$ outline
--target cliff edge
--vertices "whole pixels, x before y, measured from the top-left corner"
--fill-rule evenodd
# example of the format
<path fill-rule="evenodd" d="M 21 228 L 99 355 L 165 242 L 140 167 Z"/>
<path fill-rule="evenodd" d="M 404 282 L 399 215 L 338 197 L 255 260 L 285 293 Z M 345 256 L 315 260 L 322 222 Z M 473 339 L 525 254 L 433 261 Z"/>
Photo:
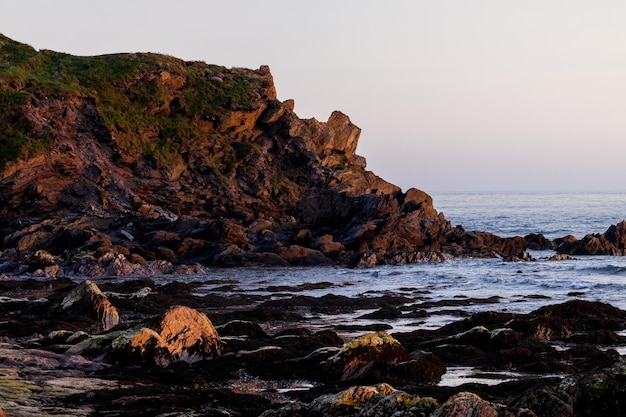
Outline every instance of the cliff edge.
<path fill-rule="evenodd" d="M 204 266 L 315 264 L 331 263 L 352 266 L 404 263 L 455 256 L 522 256 L 526 247 L 522 238 L 503 239 L 485 232 L 467 232 L 460 226 L 454 227 L 434 208 L 430 196 L 416 188 L 404 192 L 366 169 L 366 160 L 356 154 L 360 130 L 342 112 L 333 112 L 326 122 L 296 117 L 293 100 L 279 101 L 268 66 L 253 70 L 187 62 L 169 56 L 141 53 L 81 57 L 45 50 L 37 51 L 0 34 L 0 274 L 32 272 L 47 274 L 111 275 L 168 272 Z"/>

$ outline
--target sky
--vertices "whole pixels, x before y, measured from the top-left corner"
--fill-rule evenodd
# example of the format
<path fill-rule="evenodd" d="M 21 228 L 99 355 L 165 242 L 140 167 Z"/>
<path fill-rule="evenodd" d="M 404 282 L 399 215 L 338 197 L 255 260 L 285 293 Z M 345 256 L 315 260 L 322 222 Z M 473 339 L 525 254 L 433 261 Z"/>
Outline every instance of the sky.
<path fill-rule="evenodd" d="M 155 52 L 224 66 L 255 68 L 269 64 L 280 100 L 294 99 L 297 116 L 325 121 L 334 110 L 341 110 L 362 130 L 357 153 L 367 158 L 368 169 L 405 190 L 413 186 L 428 192 L 461 191 L 626 191 L 626 2 L 620 0 L 532 0 L 516 1 L 494 0 L 320 0 L 313 2 L 278 0 L 179 0 L 175 1 L 149 0 L 3 0 L 0 4 L 0 33 L 39 49 L 48 49 L 78 55 L 95 55 L 118 52 Z"/>

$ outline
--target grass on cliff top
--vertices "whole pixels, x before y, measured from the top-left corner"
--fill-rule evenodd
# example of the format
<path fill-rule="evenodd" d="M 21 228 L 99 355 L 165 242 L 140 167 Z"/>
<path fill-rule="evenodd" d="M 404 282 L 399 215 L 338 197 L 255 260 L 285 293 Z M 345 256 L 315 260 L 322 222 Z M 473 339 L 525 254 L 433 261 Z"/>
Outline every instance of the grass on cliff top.
<path fill-rule="evenodd" d="M 0 166 L 19 157 L 26 157 L 45 149 L 50 138 L 37 137 L 30 131 L 25 120 L 20 120 L 19 109 L 31 100 L 46 97 L 60 98 L 72 95 L 95 98 L 102 121 L 113 134 L 117 145 L 125 152 L 147 156 L 166 166 L 174 164 L 181 152 L 206 139 L 198 127 L 199 121 L 211 120 L 221 113 L 233 110 L 253 109 L 262 80 L 254 71 L 232 69 L 196 62 L 186 62 L 170 56 L 148 53 L 131 53 L 81 57 L 46 50 L 38 51 L 27 45 L 16 42 L 0 34 Z M 160 75 L 166 72 L 171 76 L 184 79 L 183 85 L 175 86 L 164 81 Z M 211 78 L 220 73 L 224 75 L 221 83 Z"/>

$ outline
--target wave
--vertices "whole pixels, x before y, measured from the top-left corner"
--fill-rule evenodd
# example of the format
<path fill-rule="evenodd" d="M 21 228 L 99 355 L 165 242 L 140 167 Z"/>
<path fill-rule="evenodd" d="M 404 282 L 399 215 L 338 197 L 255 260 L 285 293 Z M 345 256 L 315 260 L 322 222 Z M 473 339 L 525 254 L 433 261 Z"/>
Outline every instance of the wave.
<path fill-rule="evenodd" d="M 621 266 L 609 264 L 608 265 L 588 266 L 574 266 L 573 270 L 580 272 L 600 274 L 603 275 L 626 275 L 626 266 Z"/>

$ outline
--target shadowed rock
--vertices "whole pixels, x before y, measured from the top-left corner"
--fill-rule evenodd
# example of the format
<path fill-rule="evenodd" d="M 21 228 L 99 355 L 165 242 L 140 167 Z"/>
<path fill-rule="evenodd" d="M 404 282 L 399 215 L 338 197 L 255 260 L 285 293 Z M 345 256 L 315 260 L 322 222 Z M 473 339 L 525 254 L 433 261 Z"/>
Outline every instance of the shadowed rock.
<path fill-rule="evenodd" d="M 383 332 L 379 332 L 362 336 L 345 345 L 337 354 L 328 361 L 328 367 L 330 375 L 335 377 L 340 381 L 392 382 L 396 384 L 423 383 L 437 381 L 445 371 L 445 365 L 433 355 L 420 354 L 412 355 L 393 337 Z"/>
<path fill-rule="evenodd" d="M 120 322 L 119 315 L 116 308 L 112 305 L 107 297 L 100 290 L 97 285 L 86 279 L 80 284 L 65 297 L 61 304 L 61 310 L 70 314 L 81 315 L 86 315 L 97 321 L 96 332 L 104 332 L 110 330 Z"/>
<path fill-rule="evenodd" d="M 385 383 L 372 386 L 355 386 L 334 394 L 325 395 L 317 398 L 309 404 L 298 402 L 286 405 L 276 410 L 269 410 L 263 413 L 262 417 L 334 416 L 349 416 L 370 417 L 384 416 L 405 417 L 424 415 L 429 415 L 438 405 L 437 401 L 433 398 L 409 394 L 403 391 L 398 390 Z"/>
<path fill-rule="evenodd" d="M 474 417 L 498 417 L 498 410 L 500 407 L 482 399 L 475 394 L 468 392 L 460 392 L 450 398 L 439 408 L 432 414 L 432 417 L 465 417 L 469 416 Z"/>
<path fill-rule="evenodd" d="M 579 240 L 572 238 L 562 240 L 556 250 L 558 254 L 581 255 L 605 255 L 622 256 L 626 255 L 626 220 L 615 225 L 611 225 L 603 234 L 589 234 Z"/>

